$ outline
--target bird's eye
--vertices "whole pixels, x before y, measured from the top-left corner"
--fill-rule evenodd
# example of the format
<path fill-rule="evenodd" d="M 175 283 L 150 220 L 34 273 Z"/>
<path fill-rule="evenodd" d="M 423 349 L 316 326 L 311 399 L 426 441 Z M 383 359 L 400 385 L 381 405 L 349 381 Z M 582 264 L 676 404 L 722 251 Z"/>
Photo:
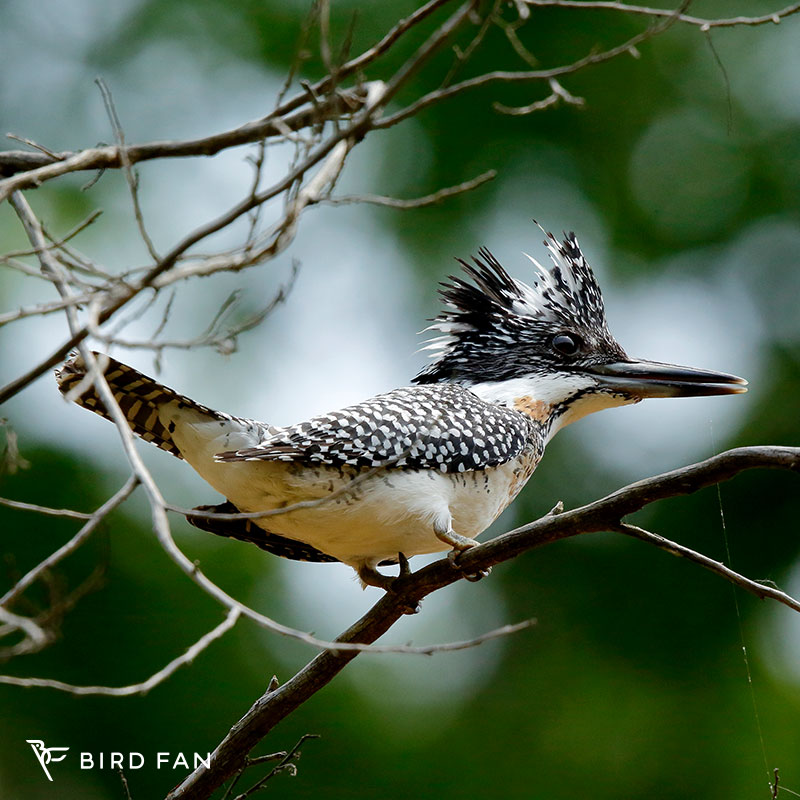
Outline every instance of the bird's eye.
<path fill-rule="evenodd" d="M 582 344 L 582 340 L 577 335 L 568 333 L 562 333 L 554 336 L 551 341 L 552 348 L 558 353 L 565 356 L 573 356 L 577 354 L 581 348 Z"/>

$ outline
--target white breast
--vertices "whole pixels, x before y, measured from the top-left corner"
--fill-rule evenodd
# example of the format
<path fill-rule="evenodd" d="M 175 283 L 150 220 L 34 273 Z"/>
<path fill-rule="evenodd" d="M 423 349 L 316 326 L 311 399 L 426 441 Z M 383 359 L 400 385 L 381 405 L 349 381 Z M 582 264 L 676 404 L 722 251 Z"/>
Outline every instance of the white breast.
<path fill-rule="evenodd" d="M 308 544 L 357 568 L 364 563 L 372 566 L 401 552 L 406 556 L 445 551 L 450 548 L 433 534 L 434 521 L 451 522 L 454 532 L 473 539 L 483 532 L 515 497 L 534 470 L 538 459 L 530 447 L 512 462 L 479 471 L 447 474 L 436 471 L 387 469 L 355 484 L 353 490 L 342 492 L 360 473 L 356 469 L 321 466 L 309 467 L 289 462 L 267 461 L 214 462 L 215 453 L 252 446 L 257 432 L 238 422 L 188 422 L 184 419 L 172 435 L 187 461 L 207 481 L 243 512 L 275 510 L 304 501 L 318 501 L 314 507 L 267 517 L 256 522 L 261 528 Z"/>

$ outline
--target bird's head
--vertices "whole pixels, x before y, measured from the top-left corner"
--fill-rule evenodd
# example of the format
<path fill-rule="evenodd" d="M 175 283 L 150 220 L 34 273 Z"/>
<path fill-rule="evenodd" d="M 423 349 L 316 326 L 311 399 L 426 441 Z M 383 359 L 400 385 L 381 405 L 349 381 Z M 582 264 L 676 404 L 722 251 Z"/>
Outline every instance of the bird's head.
<path fill-rule="evenodd" d="M 683 397 L 740 393 L 746 391 L 744 379 L 728 374 L 630 358 L 608 330 L 601 292 L 572 232 L 560 243 L 549 232 L 545 241 L 553 265 L 548 270 L 528 255 L 536 270 L 536 279 L 531 287 L 511 277 L 488 250 L 481 249 L 473 265 L 460 261 L 470 281 L 454 276 L 443 287 L 444 310 L 426 330 L 439 333 L 423 348 L 432 351 L 433 362 L 413 379 L 417 383 L 455 382 L 467 387 L 486 400 L 514 407 L 554 430 L 594 411 L 656 397 Z"/>

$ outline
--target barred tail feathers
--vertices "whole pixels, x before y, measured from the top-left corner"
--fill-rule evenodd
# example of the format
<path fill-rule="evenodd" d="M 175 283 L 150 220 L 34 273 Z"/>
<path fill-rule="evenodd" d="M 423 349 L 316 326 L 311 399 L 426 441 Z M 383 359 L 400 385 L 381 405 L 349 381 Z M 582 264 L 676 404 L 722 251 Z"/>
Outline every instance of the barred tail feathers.
<path fill-rule="evenodd" d="M 212 419 L 229 419 L 229 417 L 197 403 L 136 370 L 104 354 L 95 353 L 100 365 L 106 363 L 104 375 L 132 431 L 141 438 L 178 457 L 184 458 L 171 436 L 171 430 L 161 422 L 160 409 L 167 404 L 176 402 L 180 408 L 188 408 Z M 86 377 L 86 367 L 81 357 L 76 355 L 55 372 L 58 388 L 65 397 Z M 81 393 L 72 399 L 79 405 L 90 410 L 107 419 L 112 419 L 93 384 L 89 383 Z"/>

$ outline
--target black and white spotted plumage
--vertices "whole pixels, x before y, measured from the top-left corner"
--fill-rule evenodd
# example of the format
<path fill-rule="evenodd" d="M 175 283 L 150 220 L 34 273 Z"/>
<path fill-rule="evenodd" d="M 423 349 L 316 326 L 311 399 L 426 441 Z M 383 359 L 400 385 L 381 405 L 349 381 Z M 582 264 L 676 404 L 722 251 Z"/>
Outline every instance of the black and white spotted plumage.
<path fill-rule="evenodd" d="M 514 410 L 484 402 L 469 390 L 451 383 L 432 386 L 404 387 L 372 398 L 361 403 L 328 413 L 289 427 L 278 429 L 254 447 L 219 454 L 216 459 L 223 462 L 266 460 L 367 468 L 382 467 L 429 470 L 451 473 L 482 469 L 507 462 L 518 456 L 533 433 L 534 422 Z"/>

